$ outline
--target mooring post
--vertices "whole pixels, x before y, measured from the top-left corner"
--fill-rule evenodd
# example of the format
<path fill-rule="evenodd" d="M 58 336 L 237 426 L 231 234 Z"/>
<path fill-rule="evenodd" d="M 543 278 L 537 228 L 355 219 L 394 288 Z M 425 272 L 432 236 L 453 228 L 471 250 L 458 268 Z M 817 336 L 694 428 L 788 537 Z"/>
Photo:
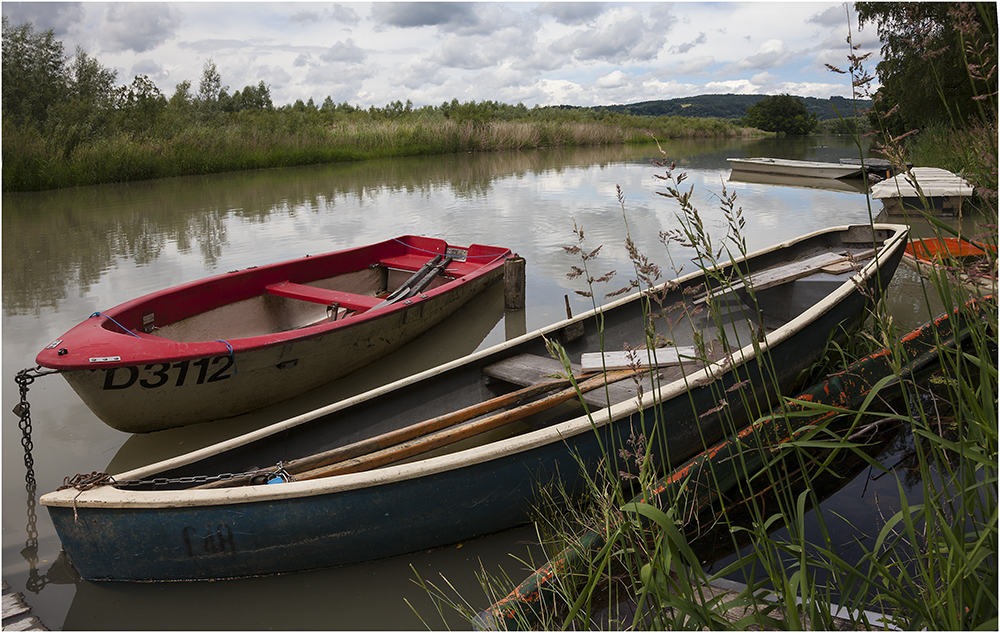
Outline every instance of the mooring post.
<path fill-rule="evenodd" d="M 525 308 L 525 275 L 526 263 L 524 258 L 516 254 L 514 256 L 506 260 L 504 267 L 505 291 L 505 308 L 508 310 L 519 310 Z"/>

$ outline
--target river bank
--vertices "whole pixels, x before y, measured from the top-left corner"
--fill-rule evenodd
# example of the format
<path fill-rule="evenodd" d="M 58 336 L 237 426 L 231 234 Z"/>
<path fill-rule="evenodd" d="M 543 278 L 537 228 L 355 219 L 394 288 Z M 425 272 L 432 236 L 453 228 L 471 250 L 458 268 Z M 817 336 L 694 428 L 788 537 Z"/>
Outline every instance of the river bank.
<path fill-rule="evenodd" d="M 614 115 L 605 120 L 586 120 L 572 115 L 518 120 L 460 121 L 445 117 L 414 116 L 386 119 L 364 115 L 326 117 L 319 113 L 248 112 L 235 114 L 209 122 L 164 121 L 141 134 L 123 133 L 84 140 L 78 132 L 44 134 L 31 126 L 5 126 L 3 136 L 3 188 L 4 192 L 33 191 L 99 184 L 270 168 L 444 154 L 652 143 L 652 136 L 661 139 L 722 138 L 749 138 L 753 132 L 724 120 L 677 117 L 641 117 Z"/>

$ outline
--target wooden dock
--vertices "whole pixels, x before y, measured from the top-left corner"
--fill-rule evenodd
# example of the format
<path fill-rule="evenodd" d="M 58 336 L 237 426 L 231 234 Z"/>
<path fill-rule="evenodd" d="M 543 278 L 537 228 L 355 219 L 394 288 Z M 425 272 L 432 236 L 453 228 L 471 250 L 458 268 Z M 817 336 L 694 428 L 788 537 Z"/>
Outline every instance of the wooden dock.
<path fill-rule="evenodd" d="M 23 594 L 19 592 L 13 592 L 5 579 L 2 583 L 2 631 L 49 631 L 37 616 L 31 614 L 31 608 L 25 601 Z"/>

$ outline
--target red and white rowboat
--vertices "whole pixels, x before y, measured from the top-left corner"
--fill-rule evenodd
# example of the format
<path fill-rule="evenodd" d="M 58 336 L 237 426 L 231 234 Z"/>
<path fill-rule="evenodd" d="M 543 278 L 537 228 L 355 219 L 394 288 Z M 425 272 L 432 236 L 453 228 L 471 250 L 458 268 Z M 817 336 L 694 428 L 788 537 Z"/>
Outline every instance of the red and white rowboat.
<path fill-rule="evenodd" d="M 35 358 L 40 366 L 58 370 L 95 414 L 111 427 L 136 434 L 239 415 L 288 399 L 345 376 L 413 340 L 501 278 L 509 249 L 487 246 L 452 247 L 440 239 L 405 236 L 366 246 L 234 271 L 158 291 L 95 314 L 48 345 Z"/>

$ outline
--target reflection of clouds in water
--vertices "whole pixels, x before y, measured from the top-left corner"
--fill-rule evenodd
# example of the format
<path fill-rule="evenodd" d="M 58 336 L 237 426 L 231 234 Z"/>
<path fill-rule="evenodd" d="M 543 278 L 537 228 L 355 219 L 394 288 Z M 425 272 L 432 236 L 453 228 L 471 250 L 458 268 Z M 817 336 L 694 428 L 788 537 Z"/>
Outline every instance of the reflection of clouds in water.
<path fill-rule="evenodd" d="M 575 244 L 574 221 L 584 229 L 588 248 L 603 246 L 595 274 L 618 270 L 615 288 L 626 283 L 632 269 L 624 247 L 625 225 L 615 187 L 621 185 L 629 230 L 638 250 L 663 267 L 665 277 L 673 277 L 659 232 L 680 229 L 678 204 L 658 194 L 666 189 L 665 167 L 652 165 L 650 148 L 618 147 L 538 152 L 462 155 L 319 166 L 159 181 L 122 187 L 97 187 L 75 192 L 52 192 L 16 201 L 26 209 L 4 214 L 6 229 L 9 217 L 18 215 L 16 233 L 29 235 L 23 254 L 6 261 L 28 261 L 40 249 L 52 252 L 53 285 L 46 297 L 98 296 L 106 307 L 153 290 L 208 275 L 386 239 L 403 234 L 441 236 L 463 245 L 478 243 L 508 246 L 528 260 L 529 301 L 554 302 L 559 294 L 579 288 L 564 276 L 574 262 L 561 247 Z M 744 211 L 748 247 L 753 251 L 825 226 L 868 221 L 863 196 L 816 190 L 727 182 Z M 694 187 L 693 200 L 716 244 L 722 241 L 728 226 L 718 199 L 729 173 L 723 158 L 738 141 L 711 147 L 712 160 L 682 160 L 676 171 L 688 175 L 680 190 Z M 67 218 L 87 225 L 87 241 L 60 214 L 41 213 L 32 207 L 84 209 Z M 54 251 L 39 244 L 47 235 L 77 234 L 72 246 Z M 24 291 L 5 306 L 30 308 L 42 299 Z M 678 266 L 690 260 L 692 253 L 672 244 L 670 254 Z M 28 269 L 18 274 L 15 265 L 4 270 L 4 282 L 33 274 Z M 695 144 L 671 143 L 674 151 L 697 154 Z"/>

